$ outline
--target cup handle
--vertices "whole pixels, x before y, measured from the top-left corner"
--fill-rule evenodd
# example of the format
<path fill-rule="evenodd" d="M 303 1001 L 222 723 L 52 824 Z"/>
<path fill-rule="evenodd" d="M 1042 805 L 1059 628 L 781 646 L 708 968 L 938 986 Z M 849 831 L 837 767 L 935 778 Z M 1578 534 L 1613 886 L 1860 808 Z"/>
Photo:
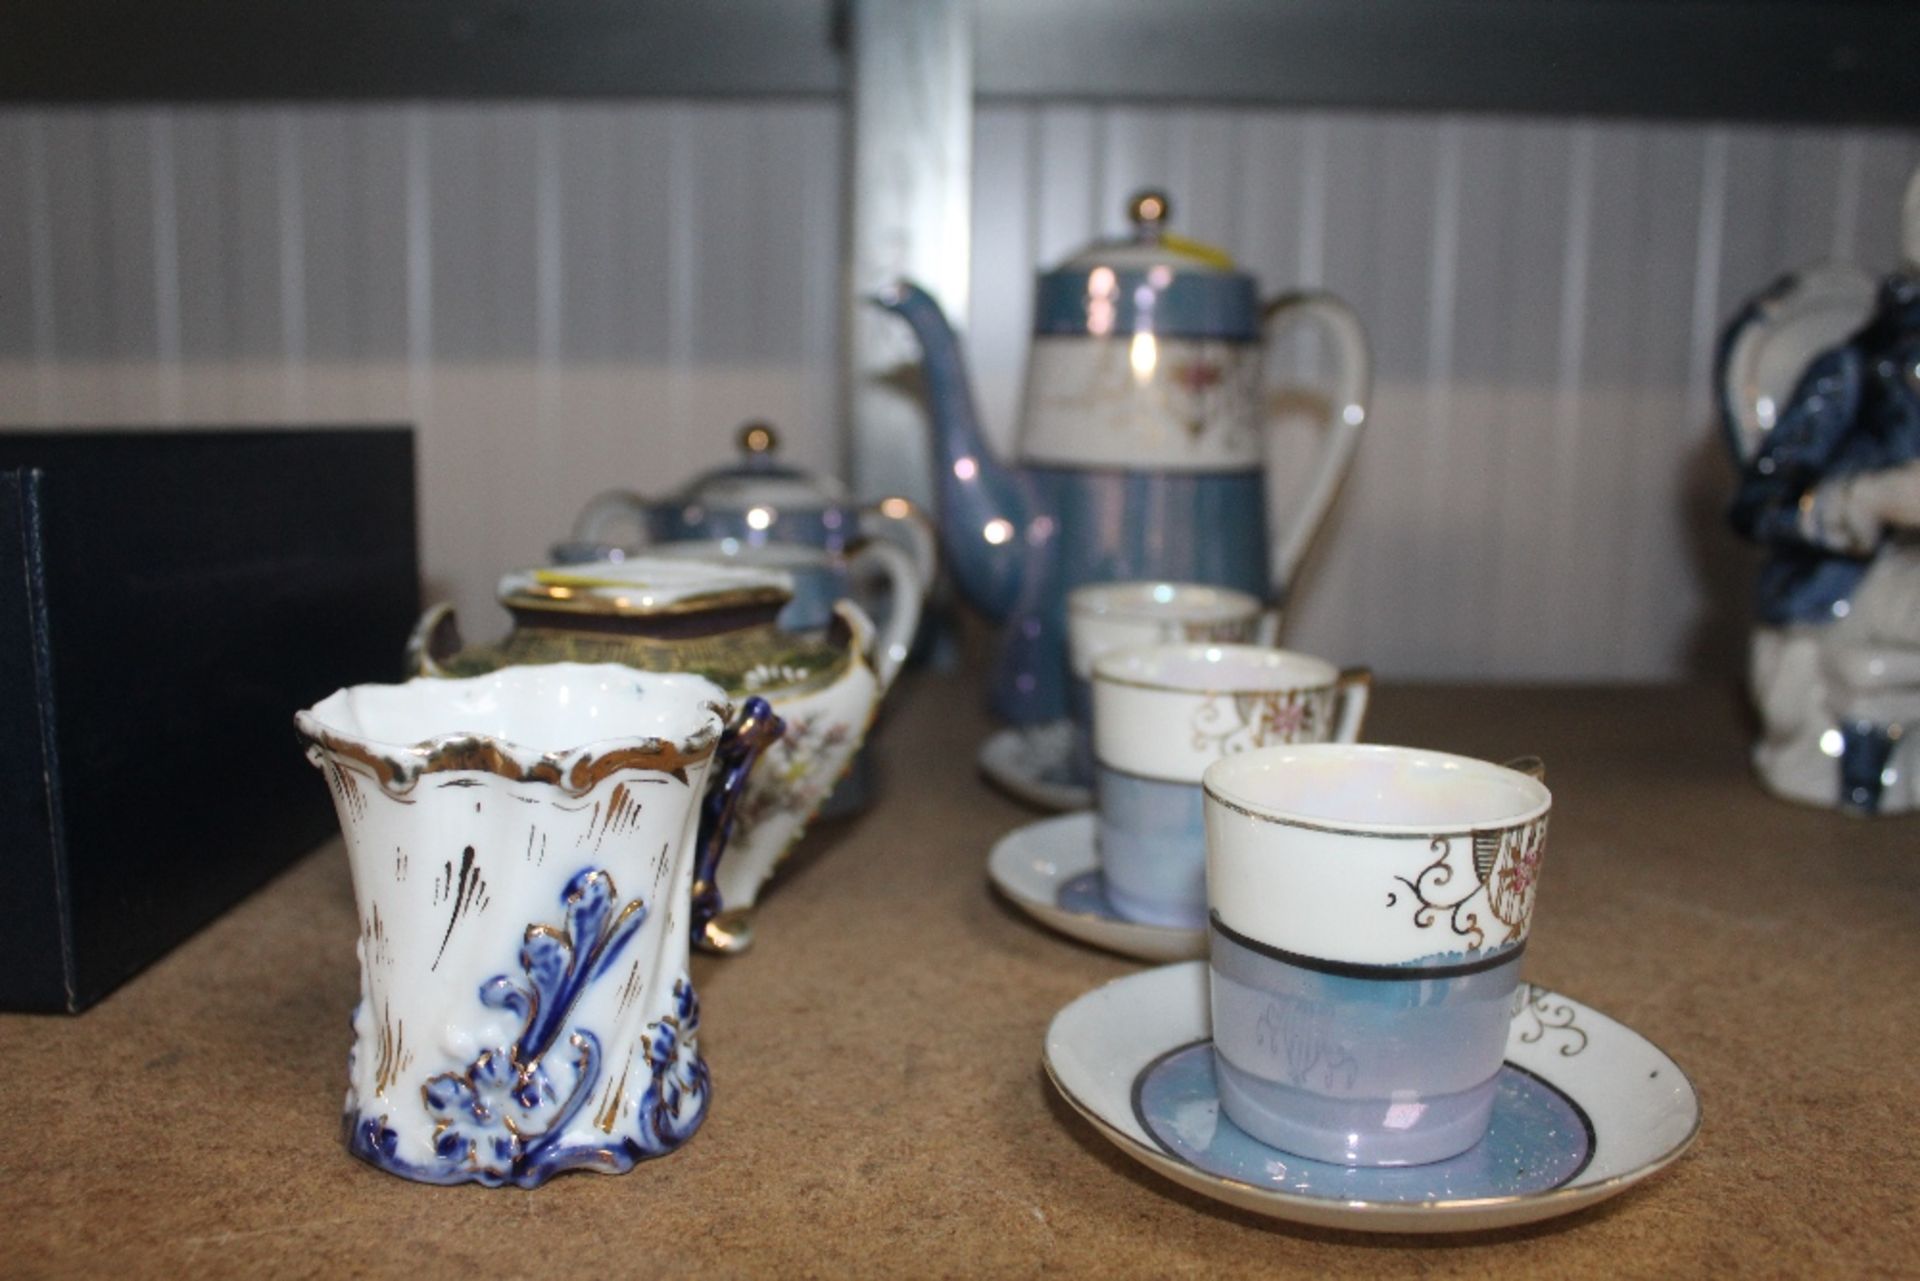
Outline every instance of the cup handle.
<path fill-rule="evenodd" d="M 1543 758 L 1529 754 L 1512 758 L 1502 763 L 1504 767 L 1527 775 L 1538 781 L 1545 782 L 1546 769 Z"/>
<path fill-rule="evenodd" d="M 1254 643 L 1264 647 L 1278 647 L 1282 622 L 1282 611 L 1276 607 L 1266 609 L 1259 615 L 1254 634 Z"/>
<path fill-rule="evenodd" d="M 890 583 L 891 609 L 886 629 L 875 636 L 867 654 L 883 693 L 889 687 L 907 658 L 918 629 L 926 586 L 908 553 L 892 543 L 874 540 L 868 542 L 849 558 L 849 569 L 857 573 L 862 564 L 872 564 L 879 568 Z"/>
<path fill-rule="evenodd" d="M 1334 683 L 1339 697 L 1339 708 L 1336 719 L 1334 741 L 1345 743 L 1358 742 L 1370 698 L 1372 675 L 1370 668 L 1356 667 L 1342 670 Z"/>
<path fill-rule="evenodd" d="M 696 843 L 690 926 L 691 937 L 697 945 L 704 938 L 708 924 L 723 908 L 715 877 L 720 857 L 725 851 L 748 779 L 763 750 L 779 739 L 787 726 L 764 698 L 752 697 L 746 700 L 737 719 L 724 730 L 715 751 L 711 777 L 703 801 Z"/>
<path fill-rule="evenodd" d="M 625 490 L 608 490 L 596 495 L 582 508 L 573 525 L 572 541 L 584 543 L 607 543 L 617 541 L 607 537 L 608 528 L 623 521 L 630 522 L 635 531 L 634 546 L 644 546 L 650 541 L 646 517 L 647 503 L 639 494 Z"/>

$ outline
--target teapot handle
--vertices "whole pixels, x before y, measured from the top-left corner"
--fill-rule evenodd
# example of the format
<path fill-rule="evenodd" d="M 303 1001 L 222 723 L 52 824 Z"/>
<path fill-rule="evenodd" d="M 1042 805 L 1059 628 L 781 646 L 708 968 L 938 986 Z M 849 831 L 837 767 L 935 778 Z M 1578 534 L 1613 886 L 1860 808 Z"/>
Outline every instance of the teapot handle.
<path fill-rule="evenodd" d="M 904 663 L 917 633 L 926 589 L 925 583 L 909 554 L 891 542 L 874 540 L 865 544 L 848 559 L 849 573 L 858 574 L 862 565 L 875 565 L 889 581 L 890 613 L 884 630 L 868 629 L 874 636 L 866 651 L 882 694 L 888 689 Z"/>
<path fill-rule="evenodd" d="M 576 543 L 603 544 L 615 541 L 607 537 L 610 525 L 617 533 L 621 523 L 630 523 L 636 533 L 632 543 L 620 542 L 622 546 L 644 546 L 650 541 L 646 513 L 648 504 L 645 499 L 632 491 L 615 489 L 601 492 L 588 501 L 576 518 L 573 526 L 572 541 Z"/>
<path fill-rule="evenodd" d="M 1265 332 L 1269 344 L 1280 329 L 1301 321 L 1317 322 L 1331 338 L 1337 358 L 1334 416 L 1311 472 L 1305 493 L 1295 501 L 1292 519 L 1278 534 L 1270 554 L 1274 601 L 1283 605 L 1310 540 L 1324 519 L 1355 452 L 1359 432 L 1367 418 L 1371 386 L 1371 353 L 1364 329 L 1350 306 L 1332 294 L 1312 291 L 1280 295 L 1265 306 Z"/>
<path fill-rule="evenodd" d="M 883 499 L 861 510 L 858 517 L 860 533 L 867 538 L 883 540 L 904 548 L 910 556 L 923 593 L 930 589 L 938 569 L 938 537 L 931 520 L 922 508 L 905 498 L 896 496 Z"/>
<path fill-rule="evenodd" d="M 444 677 L 450 674 L 439 663 L 440 657 L 457 653 L 462 646 L 454 605 L 450 602 L 439 602 L 429 607 L 417 622 L 407 641 L 404 654 L 405 669 L 408 676 Z"/>

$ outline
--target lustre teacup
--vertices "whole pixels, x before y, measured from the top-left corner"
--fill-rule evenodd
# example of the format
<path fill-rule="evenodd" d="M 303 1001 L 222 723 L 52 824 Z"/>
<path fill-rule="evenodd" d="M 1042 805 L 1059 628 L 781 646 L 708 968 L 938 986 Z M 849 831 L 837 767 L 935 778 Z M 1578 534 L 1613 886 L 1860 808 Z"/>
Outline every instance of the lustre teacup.
<path fill-rule="evenodd" d="M 1357 739 L 1366 710 L 1371 680 L 1364 668 L 1344 671 L 1315 656 L 1251 645 L 1194 644 L 1144 647 L 1110 652 L 1094 662 L 1094 769 L 1098 848 L 1108 900 L 1118 914 L 1143 923 L 1183 928 L 1200 928 L 1206 921 L 1205 842 L 1200 781 L 1206 768 L 1221 757 L 1275 744 Z"/>
<path fill-rule="evenodd" d="M 1091 779 L 1090 739 L 1093 666 L 1100 656 L 1115 650 L 1149 645 L 1205 642 L 1273 644 L 1278 628 L 1278 617 L 1250 593 L 1213 585 L 1158 581 L 1125 581 L 1089 584 L 1076 589 L 1066 598 L 1069 666 L 1068 711 L 1074 726 L 1074 775 L 1084 782 Z"/>
<path fill-rule="evenodd" d="M 1264 1143 L 1317 1160 L 1370 1167 L 1445 1160 L 1475 1145 L 1487 1129 L 1531 916 L 1552 798 L 1539 779 L 1506 767 L 1443 753 L 1373 745 L 1321 744 L 1270 748 L 1224 759 L 1205 771 L 1211 995 L 1215 1072 L 1222 1109 L 1236 1125 Z"/>

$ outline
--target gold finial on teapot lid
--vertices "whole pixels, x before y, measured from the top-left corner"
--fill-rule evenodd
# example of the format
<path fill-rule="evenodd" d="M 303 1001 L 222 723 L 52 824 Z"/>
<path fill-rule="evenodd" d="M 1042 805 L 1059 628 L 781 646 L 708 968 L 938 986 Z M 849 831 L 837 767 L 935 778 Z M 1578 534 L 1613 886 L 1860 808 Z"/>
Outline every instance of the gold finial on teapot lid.
<path fill-rule="evenodd" d="M 1143 237 L 1158 235 L 1170 217 L 1170 201 L 1164 192 L 1150 189 L 1137 193 L 1130 202 L 1128 212 L 1137 234 Z"/>
<path fill-rule="evenodd" d="M 776 451 L 778 446 L 777 434 L 771 425 L 765 421 L 755 420 L 742 425 L 737 437 L 737 445 L 742 453 L 754 456 L 770 454 Z"/>

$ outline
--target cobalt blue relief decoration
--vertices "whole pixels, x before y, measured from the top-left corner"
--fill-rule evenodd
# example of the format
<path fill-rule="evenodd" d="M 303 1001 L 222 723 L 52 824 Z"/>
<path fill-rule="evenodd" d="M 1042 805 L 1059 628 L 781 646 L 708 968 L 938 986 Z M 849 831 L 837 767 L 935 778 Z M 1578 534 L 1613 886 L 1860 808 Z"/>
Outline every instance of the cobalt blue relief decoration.
<path fill-rule="evenodd" d="M 725 830 L 710 833 L 695 859 L 699 819 L 731 708 L 721 687 L 697 675 L 638 671 L 624 665 L 557 662 L 511 666 L 468 679 L 432 678 L 341 691 L 295 717 L 297 728 L 333 793 L 351 866 L 359 918 L 360 985 L 344 1110 L 348 1150 L 386 1171 L 417 1180 L 531 1187 L 569 1168 L 616 1173 L 683 1143 L 706 1113 L 709 1075 L 698 1053 L 698 1008 L 687 977 L 688 923 L 696 860 L 711 874 Z M 498 735 L 471 732 L 476 701 L 484 700 Z M 746 775 L 730 767 L 724 783 L 736 792 Z M 608 727 L 624 725 L 647 732 L 609 738 Z"/>
<path fill-rule="evenodd" d="M 695 853 L 690 924 L 691 938 L 696 944 L 703 940 L 709 925 L 725 906 L 716 880 L 720 856 L 728 845 L 747 783 L 762 753 L 785 734 L 787 724 L 764 698 L 750 697 L 744 701 L 740 717 L 723 731 L 715 753 L 715 780 L 703 799 Z"/>
<path fill-rule="evenodd" d="M 465 1069 L 430 1077 L 422 1089 L 422 1103 L 434 1122 L 434 1162 L 425 1165 L 404 1161 L 384 1117 L 358 1119 L 349 1142 L 356 1155 L 406 1177 L 435 1183 L 476 1182 L 534 1187 L 561 1171 L 590 1166 L 605 1172 L 623 1172 L 642 1159 L 671 1151 L 698 1129 L 708 1103 L 709 1072 L 697 1049 L 698 1003 L 690 983 L 681 975 L 673 985 L 674 1012 L 650 1025 L 641 1044 L 645 1070 L 652 1074 L 636 1102 L 637 1132 L 616 1137 L 609 1126 L 587 1128 L 598 1137 L 581 1142 L 572 1125 L 595 1092 L 604 1072 L 601 1037 L 572 1019 L 587 988 L 609 976 L 648 912 L 638 899 L 619 904 L 613 880 L 603 869 L 585 869 L 572 878 L 563 897 L 566 926 L 528 925 L 520 955 L 523 981 L 501 974 L 480 987 L 479 998 L 487 1008 L 509 1011 L 523 1019 L 522 1033 L 511 1045 L 483 1050 Z"/>

